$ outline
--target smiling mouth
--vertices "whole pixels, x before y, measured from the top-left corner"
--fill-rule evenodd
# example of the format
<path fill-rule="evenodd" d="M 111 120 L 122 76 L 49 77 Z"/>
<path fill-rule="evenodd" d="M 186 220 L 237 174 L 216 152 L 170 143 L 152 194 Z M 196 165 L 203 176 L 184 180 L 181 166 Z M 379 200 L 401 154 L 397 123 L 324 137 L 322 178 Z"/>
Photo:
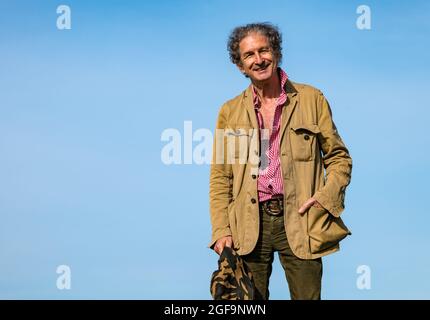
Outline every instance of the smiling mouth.
<path fill-rule="evenodd" d="M 266 70 L 270 64 L 268 64 L 263 67 L 261 67 L 253 71 L 259 72 L 262 72 Z"/>

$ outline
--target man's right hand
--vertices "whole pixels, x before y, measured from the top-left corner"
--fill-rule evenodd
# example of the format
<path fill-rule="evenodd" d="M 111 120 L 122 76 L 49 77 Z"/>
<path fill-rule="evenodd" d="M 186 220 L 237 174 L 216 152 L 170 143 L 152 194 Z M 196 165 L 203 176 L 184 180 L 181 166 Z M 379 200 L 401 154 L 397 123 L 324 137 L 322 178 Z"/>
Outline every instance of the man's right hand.
<path fill-rule="evenodd" d="M 225 246 L 232 248 L 233 246 L 233 241 L 231 236 L 226 236 L 217 240 L 214 247 L 215 252 L 219 255 L 221 254 Z"/>

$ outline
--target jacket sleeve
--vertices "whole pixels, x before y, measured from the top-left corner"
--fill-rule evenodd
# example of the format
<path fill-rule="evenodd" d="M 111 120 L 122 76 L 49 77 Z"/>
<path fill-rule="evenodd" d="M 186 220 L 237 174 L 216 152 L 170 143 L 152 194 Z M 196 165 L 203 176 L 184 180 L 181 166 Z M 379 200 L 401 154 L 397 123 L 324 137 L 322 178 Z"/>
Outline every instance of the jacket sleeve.
<path fill-rule="evenodd" d="M 212 235 L 209 247 L 212 248 L 217 240 L 225 236 L 230 236 L 232 235 L 229 224 L 228 213 L 228 206 L 232 200 L 232 170 L 231 165 L 227 160 L 227 147 L 226 138 L 224 132 L 227 122 L 228 112 L 227 107 L 225 104 L 220 110 L 217 121 L 214 137 L 212 160 L 210 171 L 209 195 L 210 201 L 210 214 L 212 229 Z"/>
<path fill-rule="evenodd" d="M 345 191 L 350 182 L 352 169 L 352 159 L 349 154 L 349 152 L 338 133 L 337 129 L 332 119 L 332 113 L 329 104 L 323 94 L 320 91 L 317 99 L 318 111 L 318 125 L 321 131 L 318 137 L 323 154 L 323 161 L 326 174 L 324 187 L 317 191 L 313 197 L 326 209 L 335 217 L 339 217 L 344 209 L 344 205 Z"/>

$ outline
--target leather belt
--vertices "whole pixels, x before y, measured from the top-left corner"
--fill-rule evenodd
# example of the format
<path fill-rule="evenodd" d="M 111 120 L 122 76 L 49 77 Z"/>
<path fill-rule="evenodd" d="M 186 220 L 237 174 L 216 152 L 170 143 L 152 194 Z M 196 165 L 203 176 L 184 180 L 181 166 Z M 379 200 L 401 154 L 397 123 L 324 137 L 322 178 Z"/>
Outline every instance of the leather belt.
<path fill-rule="evenodd" d="M 260 204 L 263 209 L 263 211 L 270 215 L 277 216 L 284 214 L 283 213 L 283 196 L 274 196 L 270 199 L 262 202 Z"/>

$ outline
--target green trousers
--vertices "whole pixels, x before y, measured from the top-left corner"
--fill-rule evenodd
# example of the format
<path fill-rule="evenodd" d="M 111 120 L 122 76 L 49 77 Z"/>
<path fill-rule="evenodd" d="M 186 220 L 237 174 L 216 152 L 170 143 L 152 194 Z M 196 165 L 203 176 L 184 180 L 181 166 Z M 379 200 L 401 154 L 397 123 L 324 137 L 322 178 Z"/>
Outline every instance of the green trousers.
<path fill-rule="evenodd" d="M 289 246 L 284 226 L 284 216 L 274 216 L 268 215 L 260 206 L 260 227 L 259 238 L 255 248 L 250 254 L 241 256 L 252 273 L 254 278 L 256 298 L 265 300 L 269 299 L 269 280 L 272 270 L 272 264 L 274 257 L 274 252 L 278 251 L 279 259 L 285 272 L 289 288 L 291 299 L 319 300 L 321 293 L 322 267 L 322 259 L 306 260 L 300 259 L 294 255 Z"/>

